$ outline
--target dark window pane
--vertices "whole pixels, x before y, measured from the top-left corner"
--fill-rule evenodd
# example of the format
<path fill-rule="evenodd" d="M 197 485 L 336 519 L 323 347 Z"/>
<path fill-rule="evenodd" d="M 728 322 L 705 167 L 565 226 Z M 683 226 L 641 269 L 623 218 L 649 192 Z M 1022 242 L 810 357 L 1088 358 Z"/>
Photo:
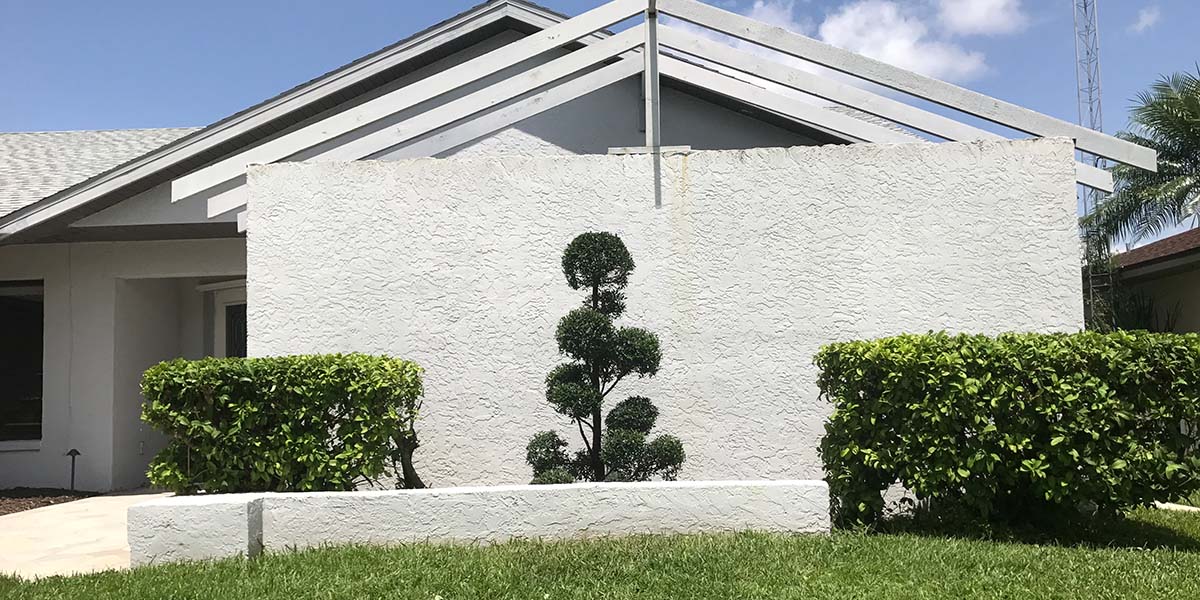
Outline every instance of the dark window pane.
<path fill-rule="evenodd" d="M 247 357 L 247 316 L 245 303 L 225 306 L 225 356 L 230 357 Z"/>
<path fill-rule="evenodd" d="M 0 441 L 19 440 L 39 440 L 41 436 L 42 406 L 44 296 L 42 281 L 19 281 L 15 282 L 0 282 L 0 330 L 4 338 L 0 346 Z"/>

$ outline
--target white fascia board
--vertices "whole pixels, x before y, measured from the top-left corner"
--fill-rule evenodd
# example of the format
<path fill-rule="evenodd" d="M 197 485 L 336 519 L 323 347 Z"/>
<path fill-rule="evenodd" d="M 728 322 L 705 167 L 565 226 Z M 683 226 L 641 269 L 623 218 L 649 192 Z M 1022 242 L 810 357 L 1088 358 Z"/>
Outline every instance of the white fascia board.
<path fill-rule="evenodd" d="M 706 61 L 849 107 L 950 141 L 1003 140 L 1007 138 L 854 86 L 848 85 L 734 48 L 725 44 L 704 38 L 687 31 L 660 25 L 658 38 L 663 46 L 697 57 Z M 1113 191 L 1111 174 L 1091 165 L 1077 163 L 1077 176 L 1079 183 L 1107 192 Z"/>
<path fill-rule="evenodd" d="M 639 14 L 644 10 L 645 0 L 615 0 L 609 3 L 475 58 L 415 82 L 399 90 L 364 103 L 351 110 L 341 112 L 176 179 L 172 185 L 172 201 L 180 200 L 244 174 L 248 165 L 272 163 L 426 101 L 474 82 L 489 75 L 570 43 Z"/>
<path fill-rule="evenodd" d="M 781 52 L 1014 129 L 1038 136 L 1061 136 L 1075 139 L 1078 149 L 1122 163 L 1153 171 L 1157 169 L 1157 156 L 1154 150 L 1134 144 L 945 82 L 917 74 L 807 37 L 790 31 L 692 0 L 659 0 L 659 10 L 676 18 Z"/>
<path fill-rule="evenodd" d="M 642 60 L 639 54 L 632 54 L 617 62 L 563 83 L 503 107 L 463 122 L 437 134 L 404 147 L 392 154 L 392 158 L 400 159 L 434 156 L 484 136 L 503 130 L 529 118 L 640 73 L 643 67 Z M 225 210 L 233 210 L 245 204 L 244 186 L 231 191 L 243 190 L 235 196 L 238 205 Z M 389 148 L 379 148 L 374 154 L 389 152 Z M 244 228 L 242 220 L 244 213 L 239 213 L 239 227 Z"/>
<path fill-rule="evenodd" d="M 344 160 L 358 160 L 458 121 L 465 119 L 567 77 L 638 47 L 643 43 L 644 25 L 638 25 L 554 60 L 412 117 L 397 124 L 346 142 L 309 159 L 321 161 Z M 240 186 L 208 197 L 208 216 L 214 217 L 246 204 L 244 186 Z M 404 96 L 408 87 L 391 92 L 386 96 Z M 362 107 L 355 107 L 346 112 L 353 112 Z"/>
<path fill-rule="evenodd" d="M 667 56 L 661 56 L 660 68 L 663 75 L 778 113 L 786 117 L 829 132 L 840 137 L 847 137 L 857 141 L 880 143 L 910 143 L 914 140 L 909 135 L 859 119 L 832 111 L 798 99 L 786 97 L 741 80 Z"/>

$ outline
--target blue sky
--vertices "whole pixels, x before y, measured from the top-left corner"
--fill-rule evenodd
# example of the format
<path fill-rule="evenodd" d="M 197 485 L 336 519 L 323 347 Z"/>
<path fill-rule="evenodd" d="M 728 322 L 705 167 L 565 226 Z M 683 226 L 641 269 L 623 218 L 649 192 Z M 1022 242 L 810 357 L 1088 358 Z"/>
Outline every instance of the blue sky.
<path fill-rule="evenodd" d="M 186 126 L 205 125 L 426 27 L 474 4 L 468 0 L 425 1 L 228 1 L 179 2 L 116 0 L 107 2 L 0 0 L 0 80 L 8 84 L 0 89 L 0 131 L 22 131 Z M 812 35 L 1066 119 L 1075 120 L 1071 0 L 709 0 L 726 7 L 795 28 Z M 1101 0 L 1101 31 L 1107 131 L 1124 126 L 1129 100 L 1160 73 L 1194 68 L 1200 54 L 1192 25 L 1200 21 L 1200 3 L 1192 0 Z M 599 4 L 599 0 L 541 0 L 544 5 L 573 15 Z"/>

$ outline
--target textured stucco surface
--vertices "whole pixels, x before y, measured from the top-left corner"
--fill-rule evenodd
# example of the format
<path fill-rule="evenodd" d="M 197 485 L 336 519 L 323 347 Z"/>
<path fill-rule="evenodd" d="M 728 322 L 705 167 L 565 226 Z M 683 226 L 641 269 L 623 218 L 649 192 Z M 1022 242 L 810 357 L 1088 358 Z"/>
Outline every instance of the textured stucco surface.
<path fill-rule="evenodd" d="M 827 533 L 830 529 L 828 486 L 822 481 L 706 481 L 580 484 L 535 486 L 524 485 L 389 491 L 241 494 L 157 499 L 129 508 L 128 533 L 133 566 L 215 558 L 338 544 L 457 543 L 494 543 L 514 539 L 559 539 L 640 534 L 701 533 L 756 531 L 787 533 Z"/>
<path fill-rule="evenodd" d="M 128 510 L 128 538 L 131 566 L 137 566 L 193 560 L 213 559 L 240 555 L 253 556 L 261 552 L 262 518 L 261 494 L 229 494 L 212 496 L 170 497 L 153 500 L 132 506 Z"/>
<path fill-rule="evenodd" d="M 800 533 L 827 533 L 830 527 L 828 487 L 821 481 L 776 481 L 742 482 L 700 482 L 500 486 L 403 491 L 341 492 L 266 495 L 263 499 L 263 544 L 266 549 L 311 547 L 326 544 L 388 544 L 425 541 L 494 543 L 516 538 L 558 539 L 617 535 L 757 531 Z"/>
<path fill-rule="evenodd" d="M 593 229 L 621 234 L 637 262 L 622 323 L 648 327 L 662 339 L 664 358 L 658 378 L 623 383 L 613 395 L 646 394 L 661 407 L 660 429 L 680 436 L 688 452 L 685 479 L 815 479 L 821 476 L 816 449 L 828 407 L 818 399 L 812 357 L 824 342 L 936 329 L 977 332 L 1077 330 L 1081 324 L 1072 151 L 1069 139 L 958 144 L 866 145 L 700 152 L 663 159 L 663 206 L 656 209 L 651 156 L 490 157 L 376 162 L 273 165 L 251 169 L 248 251 L 249 349 L 255 355 L 342 351 L 385 353 L 416 360 L 428 370 L 417 467 L 434 486 L 523 483 L 530 477 L 523 450 L 532 433 L 551 427 L 574 439 L 573 429 L 544 403 L 543 376 L 559 361 L 552 333 L 558 319 L 581 301 L 560 274 L 561 251 L 575 235 Z"/>

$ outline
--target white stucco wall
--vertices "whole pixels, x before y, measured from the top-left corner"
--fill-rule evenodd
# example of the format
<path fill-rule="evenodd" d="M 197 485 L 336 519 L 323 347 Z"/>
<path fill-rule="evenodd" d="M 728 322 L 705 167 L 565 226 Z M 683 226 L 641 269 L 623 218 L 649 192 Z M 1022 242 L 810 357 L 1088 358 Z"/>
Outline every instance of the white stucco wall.
<path fill-rule="evenodd" d="M 148 483 L 145 473 L 147 463 L 166 443 L 166 437 L 140 420 L 143 399 L 139 391 L 142 375 L 148 367 L 161 361 L 179 357 L 183 354 L 180 336 L 183 305 L 180 300 L 180 290 L 176 279 L 117 279 L 116 286 L 114 345 L 113 430 L 113 488 L 124 489 L 140 487 Z"/>
<path fill-rule="evenodd" d="M 134 505 L 128 510 L 128 537 L 133 566 L 283 552 L 328 545 L 426 543 L 494 543 L 517 539 L 564 539 L 651 534 L 688 534 L 750 531 L 817 534 L 830 532 L 829 489 L 823 481 L 707 481 L 498 486 L 385 491 L 237 494 L 161 498 Z"/>
<path fill-rule="evenodd" d="M 155 323 L 167 327 L 166 307 L 139 315 L 137 306 L 150 301 L 134 291 L 148 288 L 124 281 L 244 275 L 245 271 L 245 242 L 241 239 L 20 245 L 0 247 L 0 280 L 42 279 L 45 283 L 43 410 L 42 441 L 34 444 L 0 444 L 0 488 L 16 486 L 67 487 L 70 475 L 68 449 L 79 449 L 76 484 L 79 489 L 103 491 L 134 484 L 151 454 L 139 451 L 138 441 L 154 439 L 142 436 L 134 409 L 137 372 L 152 355 L 164 355 L 163 345 L 186 325 L 181 322 L 168 331 L 155 331 Z M 179 301 L 181 293 L 170 293 L 165 286 L 147 285 L 161 293 L 149 293 L 162 301 Z M 146 348 L 134 343 L 141 334 L 148 338 Z"/>
<path fill-rule="evenodd" d="M 943 328 L 976 332 L 1076 330 L 1081 324 L 1072 148 L 1066 139 L 994 143 L 837 146 L 692 153 L 663 161 L 664 207 L 655 209 L 650 156 L 513 157 L 326 164 L 280 164 L 251 169 L 248 245 L 249 349 L 252 355 L 345 351 L 385 353 L 416 360 L 428 370 L 418 463 L 423 476 L 435 486 L 524 483 L 530 476 L 523 459 L 525 442 L 536 431 L 554 427 L 573 440 L 572 428 L 544 403 L 543 377 L 559 360 L 552 335 L 558 319 L 581 301 L 560 274 L 561 251 L 575 235 L 593 229 L 621 234 L 638 265 L 629 287 L 626 323 L 650 328 L 662 339 L 664 359 L 657 379 L 623 383 L 613 395 L 646 394 L 662 409 L 659 429 L 682 437 L 688 454 L 684 479 L 820 478 L 816 449 L 827 407 L 817 399 L 812 357 L 823 342 Z"/>

